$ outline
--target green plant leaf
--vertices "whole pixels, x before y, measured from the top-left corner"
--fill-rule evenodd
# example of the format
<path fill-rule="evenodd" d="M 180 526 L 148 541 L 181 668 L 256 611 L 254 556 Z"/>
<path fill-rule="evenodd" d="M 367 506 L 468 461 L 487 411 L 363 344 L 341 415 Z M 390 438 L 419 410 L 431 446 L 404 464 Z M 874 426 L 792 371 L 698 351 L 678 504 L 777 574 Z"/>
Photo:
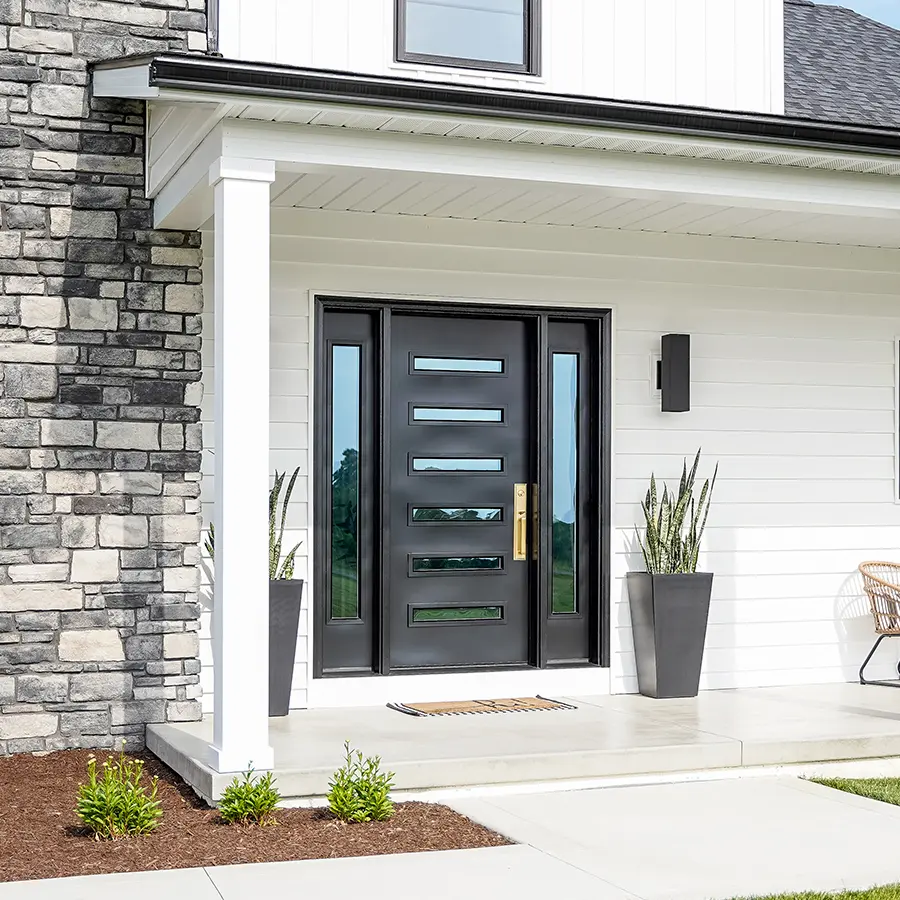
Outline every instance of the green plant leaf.
<path fill-rule="evenodd" d="M 327 796 L 330 811 L 338 818 L 349 823 L 358 823 L 387 820 L 393 815 L 394 809 L 389 795 L 393 787 L 394 773 L 381 771 L 381 759 L 377 756 L 364 758 L 362 752 L 352 750 L 349 742 L 344 742 L 345 764 L 335 772 L 331 779 Z"/>
<path fill-rule="evenodd" d="M 690 469 L 684 459 L 677 493 L 672 493 L 664 483 L 660 495 L 655 474 L 651 474 L 649 489 L 641 507 L 645 522 L 643 539 L 638 532 L 638 539 L 648 573 L 654 574 L 695 573 L 698 563 L 700 546 L 708 517 L 713 489 L 718 472 L 717 464 L 711 481 L 705 481 L 696 500 L 694 494 L 702 451 L 698 450 Z"/>

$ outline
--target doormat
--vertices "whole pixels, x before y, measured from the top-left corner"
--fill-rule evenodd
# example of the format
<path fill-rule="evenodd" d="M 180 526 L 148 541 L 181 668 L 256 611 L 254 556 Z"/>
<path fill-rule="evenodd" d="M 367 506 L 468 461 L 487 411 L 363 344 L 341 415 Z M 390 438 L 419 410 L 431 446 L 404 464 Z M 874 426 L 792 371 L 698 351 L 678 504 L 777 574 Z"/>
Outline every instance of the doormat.
<path fill-rule="evenodd" d="M 526 712 L 537 711 L 570 710 L 577 708 L 573 705 L 536 696 L 536 697 L 462 701 L 407 704 L 389 703 L 388 708 L 417 717 L 430 716 L 447 716 Z"/>

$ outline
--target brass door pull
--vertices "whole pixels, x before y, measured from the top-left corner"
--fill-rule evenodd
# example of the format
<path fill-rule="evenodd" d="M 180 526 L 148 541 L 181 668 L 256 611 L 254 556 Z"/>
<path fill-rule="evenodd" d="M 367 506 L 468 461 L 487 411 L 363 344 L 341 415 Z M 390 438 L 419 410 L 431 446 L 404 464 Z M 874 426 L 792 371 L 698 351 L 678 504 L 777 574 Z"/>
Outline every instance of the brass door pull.
<path fill-rule="evenodd" d="M 517 561 L 524 561 L 528 559 L 527 528 L 528 484 L 516 484 L 514 488 L 514 511 L 513 534 L 513 559 Z"/>

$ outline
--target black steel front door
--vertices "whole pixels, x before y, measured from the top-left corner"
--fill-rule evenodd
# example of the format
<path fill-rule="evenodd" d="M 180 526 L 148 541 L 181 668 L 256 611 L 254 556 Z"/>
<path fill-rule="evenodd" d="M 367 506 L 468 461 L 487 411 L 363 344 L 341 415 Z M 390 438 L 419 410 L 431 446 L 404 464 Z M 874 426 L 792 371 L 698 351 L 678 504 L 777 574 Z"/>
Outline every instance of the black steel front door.
<path fill-rule="evenodd" d="M 378 674 L 460 668 L 608 664 L 609 446 L 609 332 L 606 312 L 481 309 L 346 298 L 320 298 L 317 305 L 315 475 L 315 674 Z"/>
<path fill-rule="evenodd" d="M 529 621 L 531 616 L 530 555 L 522 545 L 527 533 L 522 493 L 532 484 L 529 342 L 528 324 L 521 320 L 393 314 L 391 328 L 390 418 L 391 476 L 390 553 L 390 651 L 392 668 L 409 668 L 527 664 L 529 660 Z M 516 485 L 520 490 L 518 524 L 516 520 Z"/>

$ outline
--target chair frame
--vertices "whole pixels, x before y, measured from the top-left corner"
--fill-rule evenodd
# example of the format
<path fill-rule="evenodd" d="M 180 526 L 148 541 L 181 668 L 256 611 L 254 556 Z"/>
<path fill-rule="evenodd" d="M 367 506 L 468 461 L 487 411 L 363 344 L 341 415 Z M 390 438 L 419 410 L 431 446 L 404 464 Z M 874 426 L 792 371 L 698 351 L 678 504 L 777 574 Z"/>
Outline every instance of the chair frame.
<path fill-rule="evenodd" d="M 898 664 L 898 680 L 871 680 L 866 678 L 864 672 L 881 644 L 887 637 L 900 637 L 900 564 L 880 561 L 869 561 L 859 565 L 865 592 L 869 600 L 876 632 L 878 636 L 873 646 L 859 670 L 859 680 L 861 685 L 875 685 L 900 688 L 900 664 Z M 891 581 L 881 576 L 886 572 L 894 574 L 898 582 Z M 882 574 L 876 574 L 877 569 Z"/>

